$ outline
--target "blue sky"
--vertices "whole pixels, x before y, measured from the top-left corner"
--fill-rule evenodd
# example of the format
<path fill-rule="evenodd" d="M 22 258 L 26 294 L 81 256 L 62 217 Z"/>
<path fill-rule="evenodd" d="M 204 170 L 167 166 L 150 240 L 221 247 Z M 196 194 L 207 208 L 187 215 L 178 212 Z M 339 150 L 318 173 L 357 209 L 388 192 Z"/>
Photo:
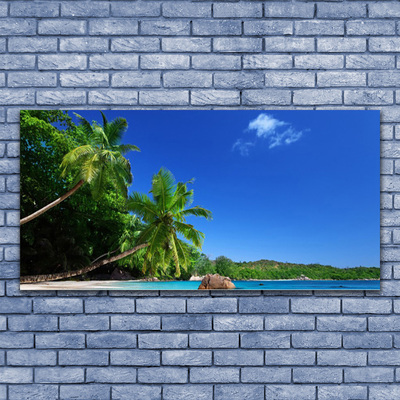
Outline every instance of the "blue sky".
<path fill-rule="evenodd" d="M 109 121 L 118 116 L 126 118 L 129 126 L 123 142 L 138 145 L 142 153 L 129 153 L 134 179 L 130 191 L 149 192 L 152 176 L 162 167 L 168 168 L 180 182 L 194 178 L 194 204 L 210 209 L 213 213 L 213 222 L 195 218 L 189 221 L 206 234 L 203 252 L 213 258 L 224 255 L 236 261 L 254 261 L 260 259 L 271 259 L 284 262 L 329 264 L 337 267 L 368 266 L 379 266 L 380 255 L 379 210 L 380 199 L 379 168 L 379 111 L 262 111 L 258 110 L 206 111 L 138 111 L 104 111 Z M 102 121 L 99 111 L 78 111 L 78 113 L 90 121 Z"/>

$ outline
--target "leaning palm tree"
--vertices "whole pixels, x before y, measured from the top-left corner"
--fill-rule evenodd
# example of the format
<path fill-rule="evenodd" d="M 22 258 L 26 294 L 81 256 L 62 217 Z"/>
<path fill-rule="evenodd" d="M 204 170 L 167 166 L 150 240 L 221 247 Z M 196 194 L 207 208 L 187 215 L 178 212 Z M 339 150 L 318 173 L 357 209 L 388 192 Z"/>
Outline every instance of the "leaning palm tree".
<path fill-rule="evenodd" d="M 174 261 L 176 278 L 180 276 L 180 267 L 187 268 L 189 261 L 190 249 L 188 243 L 178 237 L 180 236 L 190 242 L 197 248 L 201 249 L 204 238 L 204 234 L 185 221 L 187 216 L 197 216 L 212 220 L 212 215 L 210 211 L 199 206 L 190 207 L 193 200 L 193 191 L 186 188 L 193 180 L 184 183 L 180 182 L 175 185 L 175 179 L 171 172 L 161 167 L 159 172 L 153 176 L 151 189 L 152 197 L 136 192 L 132 193 L 127 200 L 127 209 L 139 216 L 146 225 L 139 236 L 137 244 L 147 243 L 148 245 L 145 249 L 143 268 L 143 272 L 148 271 L 153 276 L 160 267 L 165 271 L 172 259 Z"/>
<path fill-rule="evenodd" d="M 64 156 L 61 165 L 61 177 L 65 177 L 71 172 L 73 176 L 73 187 L 67 192 L 56 200 L 28 216 L 20 220 L 20 224 L 22 225 L 34 219 L 59 204 L 77 191 L 85 183 L 89 184 L 94 199 L 99 199 L 109 184 L 113 186 L 127 197 L 127 187 L 132 181 L 132 176 L 129 161 L 123 156 L 130 151 L 140 151 L 138 147 L 130 144 L 121 144 L 121 140 L 123 135 L 127 129 L 127 121 L 123 118 L 117 118 L 109 123 L 102 111 L 103 125 L 101 126 L 95 123 L 92 126 L 86 119 L 79 115 L 75 114 L 78 118 L 82 129 L 89 142 L 72 150 Z"/>

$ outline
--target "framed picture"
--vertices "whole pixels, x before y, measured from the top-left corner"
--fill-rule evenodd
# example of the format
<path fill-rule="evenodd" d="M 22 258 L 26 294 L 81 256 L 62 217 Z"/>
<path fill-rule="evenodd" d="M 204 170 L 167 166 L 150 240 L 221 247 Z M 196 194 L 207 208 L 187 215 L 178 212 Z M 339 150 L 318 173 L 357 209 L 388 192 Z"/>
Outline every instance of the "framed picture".
<path fill-rule="evenodd" d="M 306 290 L 380 290 L 380 111 L 223 110 L 219 111 L 189 110 L 22 110 L 21 115 L 21 290 L 28 290 Z"/>

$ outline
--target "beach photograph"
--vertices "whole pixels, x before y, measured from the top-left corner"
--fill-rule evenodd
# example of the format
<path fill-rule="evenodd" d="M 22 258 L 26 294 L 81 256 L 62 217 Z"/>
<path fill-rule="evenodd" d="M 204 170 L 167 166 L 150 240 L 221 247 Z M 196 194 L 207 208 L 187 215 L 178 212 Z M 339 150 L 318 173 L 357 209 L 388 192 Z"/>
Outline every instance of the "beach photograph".
<path fill-rule="evenodd" d="M 20 175 L 21 181 L 20 290 L 306 290 L 380 290 L 380 112 L 375 110 L 66 110 L 21 110 L 20 115 Z"/>

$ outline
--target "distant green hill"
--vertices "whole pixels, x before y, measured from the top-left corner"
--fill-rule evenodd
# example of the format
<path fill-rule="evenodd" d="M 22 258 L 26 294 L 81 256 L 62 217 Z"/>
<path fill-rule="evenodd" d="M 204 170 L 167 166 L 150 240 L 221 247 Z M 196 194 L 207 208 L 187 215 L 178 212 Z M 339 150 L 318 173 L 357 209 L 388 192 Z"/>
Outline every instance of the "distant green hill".
<path fill-rule="evenodd" d="M 228 276 L 232 279 L 244 280 L 253 279 L 266 279 L 270 280 L 289 279 L 299 279 L 302 275 L 313 280 L 345 280 L 380 279 L 380 268 L 374 267 L 337 268 L 328 265 L 312 264 L 299 264 L 279 262 L 272 260 L 262 260 L 251 262 L 235 262 L 225 257 L 219 257 L 212 263 L 218 273 Z"/>

